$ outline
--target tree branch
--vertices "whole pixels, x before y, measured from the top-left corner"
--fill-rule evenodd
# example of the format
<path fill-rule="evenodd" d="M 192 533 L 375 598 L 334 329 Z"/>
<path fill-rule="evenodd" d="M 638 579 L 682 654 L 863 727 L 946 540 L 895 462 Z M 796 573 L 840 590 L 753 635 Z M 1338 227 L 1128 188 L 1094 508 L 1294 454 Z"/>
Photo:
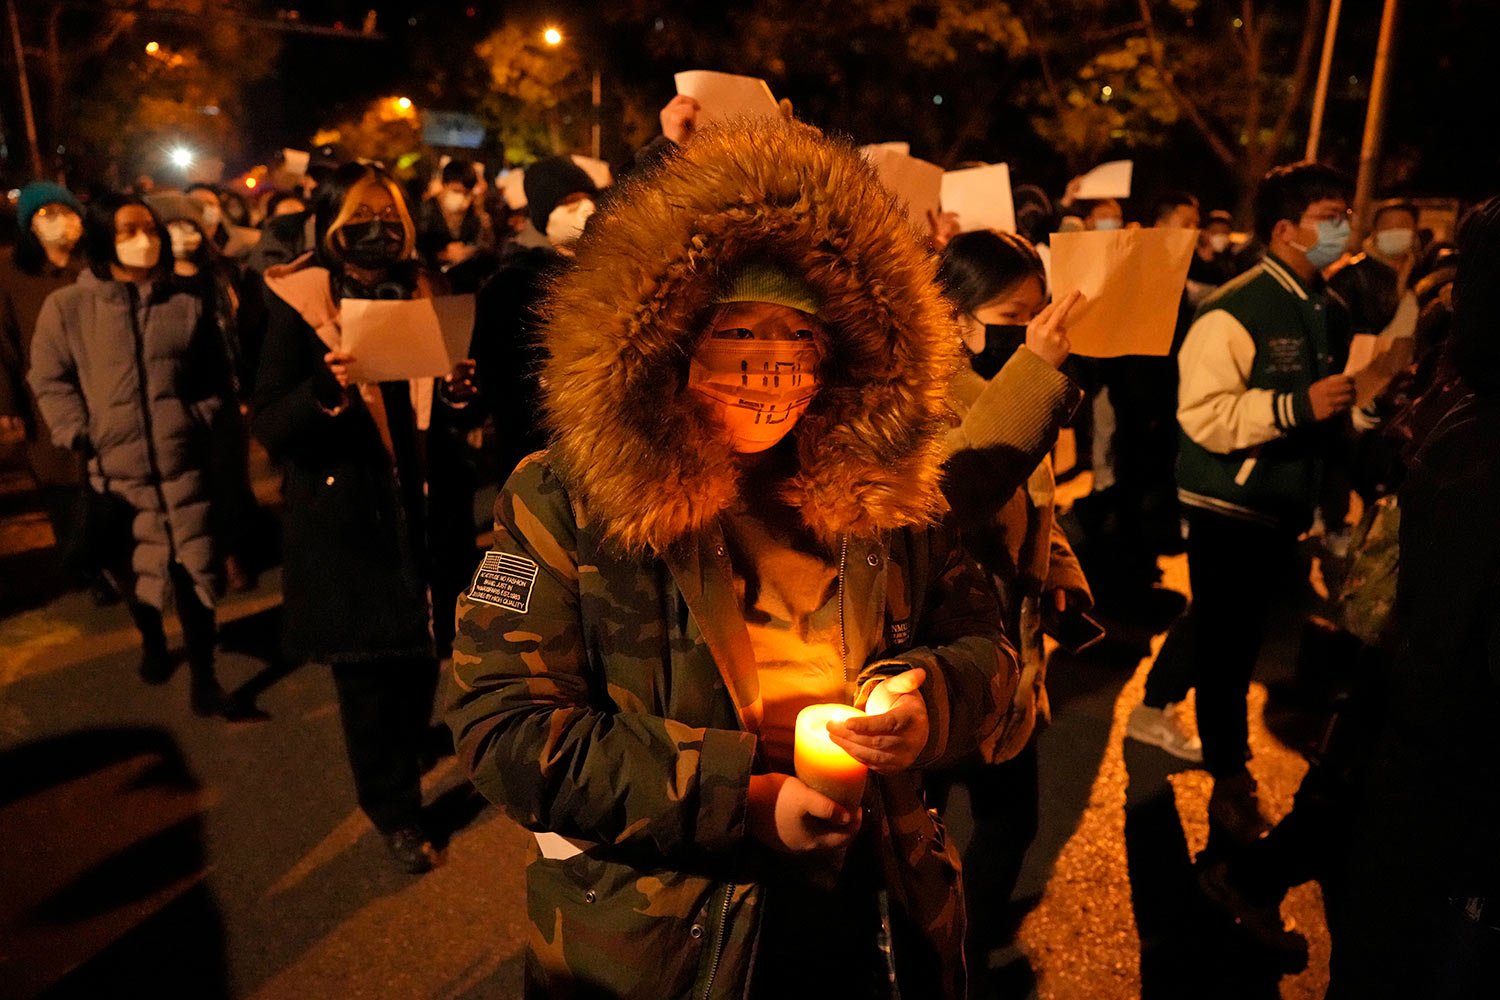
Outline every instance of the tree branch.
<path fill-rule="evenodd" d="M 1290 92 L 1274 123 L 1270 146 L 1272 150 L 1278 149 L 1290 125 L 1291 119 L 1298 109 L 1312 73 L 1313 60 L 1317 44 L 1318 27 L 1323 23 L 1325 0 L 1306 0 L 1306 10 L 1301 41 L 1293 75 Z"/>
<path fill-rule="evenodd" d="M 1145 28 L 1152 61 L 1158 71 L 1169 94 L 1178 106 L 1200 132 L 1216 156 L 1227 166 L 1233 169 L 1237 160 L 1236 152 L 1218 133 L 1198 106 L 1177 84 L 1164 56 L 1164 47 L 1157 33 L 1154 18 L 1149 5 L 1149 0 L 1138 0 L 1142 22 Z"/>

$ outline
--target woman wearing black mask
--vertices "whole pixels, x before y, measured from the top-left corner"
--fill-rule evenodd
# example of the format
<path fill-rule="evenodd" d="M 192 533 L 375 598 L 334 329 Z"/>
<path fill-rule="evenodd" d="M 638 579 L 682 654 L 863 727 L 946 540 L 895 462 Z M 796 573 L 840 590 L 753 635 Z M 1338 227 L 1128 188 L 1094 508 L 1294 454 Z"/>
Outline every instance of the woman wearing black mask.
<path fill-rule="evenodd" d="M 404 299 L 431 295 L 431 286 L 414 261 L 414 228 L 400 191 L 388 175 L 373 166 L 347 163 L 319 188 L 315 216 L 316 249 L 289 264 L 268 269 L 269 318 L 254 400 L 254 430 L 285 470 L 284 644 L 293 657 L 331 664 L 359 803 L 382 834 L 399 867 L 416 874 L 430 869 L 434 855 L 421 826 L 420 758 L 437 680 L 437 656 L 432 629 L 430 531 L 443 517 L 428 517 L 449 476 L 431 443 L 457 422 L 474 392 L 472 362 L 461 362 L 447 378 L 357 385 L 351 378 L 352 356 L 341 348 L 340 304 L 343 299 Z"/>
<path fill-rule="evenodd" d="M 960 420 L 948 436 L 944 491 L 964 534 L 965 543 L 996 581 L 1005 615 L 1005 630 L 1020 654 L 1023 675 L 1005 725 L 975 759 L 929 782 L 929 802 L 941 809 L 953 780 L 967 785 L 976 827 L 964 864 L 969 921 L 969 963 L 977 991 L 984 992 L 989 952 L 1005 944 L 1012 926 L 1005 911 L 1038 822 L 1037 719 L 1048 719 L 1042 630 L 1093 605 L 1088 584 L 1066 538 L 1053 517 L 1054 480 L 1049 451 L 1082 394 L 1059 368 L 1070 354 L 1065 322 L 1079 295 L 1048 306 L 1044 268 L 1032 245 L 1019 235 L 981 231 L 956 236 L 945 248 L 938 277 L 953 304 L 970 365 L 955 372 L 948 398 Z"/>

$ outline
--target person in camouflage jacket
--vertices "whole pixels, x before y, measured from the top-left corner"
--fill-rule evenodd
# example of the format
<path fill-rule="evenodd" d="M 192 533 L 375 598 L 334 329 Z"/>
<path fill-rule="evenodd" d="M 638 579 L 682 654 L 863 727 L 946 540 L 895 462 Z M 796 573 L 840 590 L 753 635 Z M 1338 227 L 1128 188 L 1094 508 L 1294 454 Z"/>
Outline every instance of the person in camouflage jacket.
<path fill-rule="evenodd" d="M 517 468 L 497 500 L 495 541 L 460 605 L 448 722 L 474 785 L 536 836 L 526 875 L 530 933 L 526 964 L 527 996 L 728 997 L 763 995 L 789 964 L 813 959 L 840 927 L 807 939 L 792 963 L 773 962 L 778 894 L 804 871 L 855 882 L 855 898 L 879 905 L 866 963 L 847 967 L 847 995 L 963 996 L 963 907 L 957 856 L 921 797 L 920 772 L 964 757 L 993 735 L 1014 698 L 1019 671 L 990 581 L 942 523 L 941 469 L 947 386 L 959 341 L 934 280 L 936 263 L 858 152 L 802 124 L 777 121 L 709 128 L 647 175 L 633 179 L 588 225 L 573 268 L 553 289 L 544 309 L 545 401 L 552 445 Z M 832 850 L 780 853 L 767 849 L 757 792 L 770 776 L 773 704 L 748 613 L 734 526 L 745 511 L 784 503 L 827 559 L 844 701 L 858 706 L 907 680 L 906 694 L 864 731 L 831 729 L 837 741 L 873 767 L 860 810 L 822 814 Z M 774 453 L 793 465 L 772 499 L 746 486 L 751 465 L 691 381 L 716 303 L 779 300 L 725 299 L 725 286 L 768 261 L 815 297 L 820 342 L 816 395 Z M 880 727 L 913 700 L 925 721 L 925 740 Z"/>

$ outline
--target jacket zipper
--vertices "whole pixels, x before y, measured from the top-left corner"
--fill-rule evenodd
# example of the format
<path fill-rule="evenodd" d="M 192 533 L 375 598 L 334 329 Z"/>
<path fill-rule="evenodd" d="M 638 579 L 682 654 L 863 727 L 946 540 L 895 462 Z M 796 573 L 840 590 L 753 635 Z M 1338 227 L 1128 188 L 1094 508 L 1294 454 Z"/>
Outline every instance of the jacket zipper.
<path fill-rule="evenodd" d="M 848 550 L 848 536 L 842 535 L 840 541 L 840 550 L 837 591 L 840 650 L 847 686 L 851 683 L 849 676 L 848 651 L 845 627 L 844 584 Z M 717 930 L 714 955 L 703 994 L 703 1000 L 710 1000 L 712 990 L 721 961 L 726 940 L 727 925 L 733 897 L 733 885 L 729 883 L 726 887 L 725 898 Z"/>
<path fill-rule="evenodd" d="M 725 897 L 716 934 L 715 951 L 711 966 L 703 994 L 703 1000 L 710 1000 L 712 990 L 721 961 L 724 948 L 726 943 L 727 925 L 732 902 L 734 888 L 732 882 L 725 886 Z"/>
<path fill-rule="evenodd" d="M 169 508 L 162 484 L 163 477 L 156 449 L 145 354 L 144 331 L 137 313 L 138 288 L 132 283 L 127 283 L 127 304 L 130 317 L 135 350 L 135 358 L 145 435 L 145 442 L 153 489 L 161 506 L 164 528 L 168 544 L 169 564 L 175 554 L 175 546 Z M 150 303 L 146 302 L 145 311 L 149 322 Z"/>

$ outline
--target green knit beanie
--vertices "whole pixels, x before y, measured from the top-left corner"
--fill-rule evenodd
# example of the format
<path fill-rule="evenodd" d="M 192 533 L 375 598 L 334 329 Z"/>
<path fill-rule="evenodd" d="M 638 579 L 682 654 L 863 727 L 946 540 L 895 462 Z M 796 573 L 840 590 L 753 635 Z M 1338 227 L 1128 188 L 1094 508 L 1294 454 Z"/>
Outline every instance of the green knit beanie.
<path fill-rule="evenodd" d="M 786 306 L 815 316 L 819 315 L 819 300 L 812 287 L 802 280 L 774 266 L 752 262 L 743 266 L 733 277 L 725 289 L 715 297 L 714 304 L 741 302 L 762 302 Z"/>

